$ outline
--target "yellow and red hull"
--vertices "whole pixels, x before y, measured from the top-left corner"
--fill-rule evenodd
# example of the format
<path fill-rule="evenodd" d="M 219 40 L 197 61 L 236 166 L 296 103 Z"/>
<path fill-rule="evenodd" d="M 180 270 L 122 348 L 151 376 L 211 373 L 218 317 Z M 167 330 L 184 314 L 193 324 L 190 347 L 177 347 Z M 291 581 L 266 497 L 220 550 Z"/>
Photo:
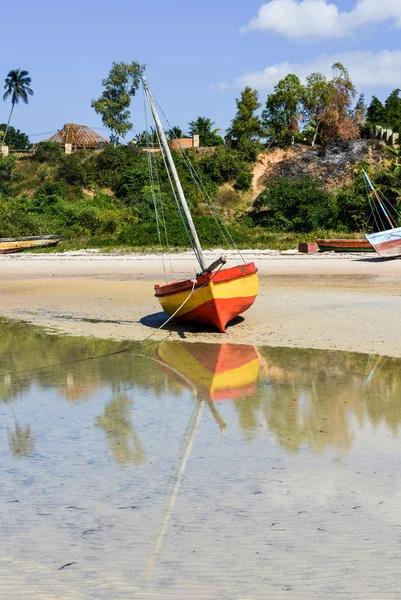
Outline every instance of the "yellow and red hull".
<path fill-rule="evenodd" d="M 253 263 L 243 265 L 224 269 L 211 273 L 205 273 L 197 276 L 194 290 L 192 281 L 188 280 L 160 286 L 155 285 L 155 294 L 159 301 L 161 306 L 170 317 L 178 310 L 175 319 L 182 321 L 191 321 L 214 327 L 224 333 L 227 323 L 251 307 L 255 300 L 258 292 L 258 282 L 257 269 Z"/>
<path fill-rule="evenodd" d="M 199 397 L 209 401 L 236 400 L 252 395 L 255 391 L 259 370 L 259 357 L 254 347 L 246 345 L 214 344 L 175 342 L 162 342 L 158 348 L 158 355 L 162 362 L 175 370 L 169 372 L 175 374 L 187 388 L 189 382 L 195 388 Z"/>

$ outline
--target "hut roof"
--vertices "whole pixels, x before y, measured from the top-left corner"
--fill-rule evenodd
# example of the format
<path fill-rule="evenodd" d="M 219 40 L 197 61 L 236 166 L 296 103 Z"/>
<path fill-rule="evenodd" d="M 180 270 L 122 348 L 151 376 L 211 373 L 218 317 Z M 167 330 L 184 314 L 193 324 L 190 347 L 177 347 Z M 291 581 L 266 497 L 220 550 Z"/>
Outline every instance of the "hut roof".
<path fill-rule="evenodd" d="M 110 142 L 106 139 L 89 128 L 85 125 L 70 123 L 66 123 L 64 127 L 46 141 L 57 142 L 64 146 L 66 144 L 70 144 L 76 148 L 98 148 L 99 144 L 108 145 Z"/>

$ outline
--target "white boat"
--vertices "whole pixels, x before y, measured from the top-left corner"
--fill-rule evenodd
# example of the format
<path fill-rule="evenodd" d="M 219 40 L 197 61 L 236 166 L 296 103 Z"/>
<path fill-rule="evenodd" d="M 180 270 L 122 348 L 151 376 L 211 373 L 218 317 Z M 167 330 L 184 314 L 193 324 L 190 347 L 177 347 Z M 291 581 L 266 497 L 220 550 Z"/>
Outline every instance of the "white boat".
<path fill-rule="evenodd" d="M 396 227 L 383 201 L 366 172 L 363 171 L 364 178 L 376 202 L 378 207 L 384 215 L 385 223 L 389 225 L 390 228 L 370 234 L 365 234 L 365 237 L 380 257 L 385 258 L 401 257 L 401 227 Z"/>

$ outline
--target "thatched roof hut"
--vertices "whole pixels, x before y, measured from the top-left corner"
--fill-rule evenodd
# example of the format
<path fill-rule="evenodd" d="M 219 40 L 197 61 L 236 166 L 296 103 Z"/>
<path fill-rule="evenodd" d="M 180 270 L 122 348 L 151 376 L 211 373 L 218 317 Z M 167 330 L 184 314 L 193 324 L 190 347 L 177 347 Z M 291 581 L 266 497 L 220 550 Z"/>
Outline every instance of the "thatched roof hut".
<path fill-rule="evenodd" d="M 83 149 L 99 149 L 104 147 L 110 143 L 107 139 L 98 134 L 86 126 L 72 123 L 66 123 L 64 127 L 46 141 L 56 142 L 61 144 L 64 147 L 69 144 L 72 150 Z"/>

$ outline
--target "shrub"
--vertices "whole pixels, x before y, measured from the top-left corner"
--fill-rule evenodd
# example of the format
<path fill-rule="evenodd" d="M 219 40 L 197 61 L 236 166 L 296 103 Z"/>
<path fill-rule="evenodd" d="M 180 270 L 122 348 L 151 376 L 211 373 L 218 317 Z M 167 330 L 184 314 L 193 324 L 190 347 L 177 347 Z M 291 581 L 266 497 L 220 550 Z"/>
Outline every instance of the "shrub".
<path fill-rule="evenodd" d="M 47 196 L 52 195 L 57 195 L 63 198 L 67 198 L 69 186 L 65 181 L 47 181 L 41 185 L 37 190 L 35 194 L 35 197 Z"/>
<path fill-rule="evenodd" d="M 118 188 L 121 176 L 123 172 L 135 167 L 139 163 L 147 165 L 147 158 L 144 152 L 134 147 L 121 145 L 116 147 L 108 146 L 93 159 L 89 161 L 90 173 L 90 181 L 102 187 L 108 187 L 114 190 Z"/>
<path fill-rule="evenodd" d="M 63 150 L 61 144 L 54 142 L 45 141 L 40 143 L 36 145 L 34 153 L 34 159 L 40 162 L 46 162 L 50 164 L 55 164 L 59 162 L 63 154 Z"/>
<path fill-rule="evenodd" d="M 142 189 L 149 184 L 149 178 L 148 169 L 145 170 L 142 165 L 138 165 L 125 171 L 122 174 L 116 190 L 117 196 L 123 199 L 127 205 L 132 205 L 137 201 L 141 194 Z"/>
<path fill-rule="evenodd" d="M 234 186 L 236 190 L 246 191 L 250 189 L 252 184 L 253 178 L 253 174 L 248 172 L 243 172 L 238 175 L 236 182 Z"/>
<path fill-rule="evenodd" d="M 207 153 L 199 162 L 199 165 L 203 173 L 214 182 L 220 184 L 231 181 L 237 177 L 241 172 L 245 170 L 245 163 L 241 158 L 237 150 L 224 146 L 219 146 L 212 152 Z"/>
<path fill-rule="evenodd" d="M 69 155 L 65 155 L 62 159 L 57 172 L 57 178 L 63 180 L 72 186 L 85 186 L 87 181 L 86 172 L 84 163 L 85 159 L 85 151 L 79 151 Z"/>
<path fill-rule="evenodd" d="M 323 190 L 320 184 L 308 176 L 302 180 L 297 182 L 284 178 L 275 178 L 270 180 L 268 188 L 260 194 L 254 202 L 251 216 L 255 224 L 274 231 L 309 232 L 316 229 L 335 227 L 338 211 L 336 200 L 331 194 Z"/>
<path fill-rule="evenodd" d="M 5 196 L 9 196 L 11 192 L 11 184 L 13 180 L 15 172 L 15 164 L 16 160 L 14 156 L 0 157 L 0 195 Z"/>

